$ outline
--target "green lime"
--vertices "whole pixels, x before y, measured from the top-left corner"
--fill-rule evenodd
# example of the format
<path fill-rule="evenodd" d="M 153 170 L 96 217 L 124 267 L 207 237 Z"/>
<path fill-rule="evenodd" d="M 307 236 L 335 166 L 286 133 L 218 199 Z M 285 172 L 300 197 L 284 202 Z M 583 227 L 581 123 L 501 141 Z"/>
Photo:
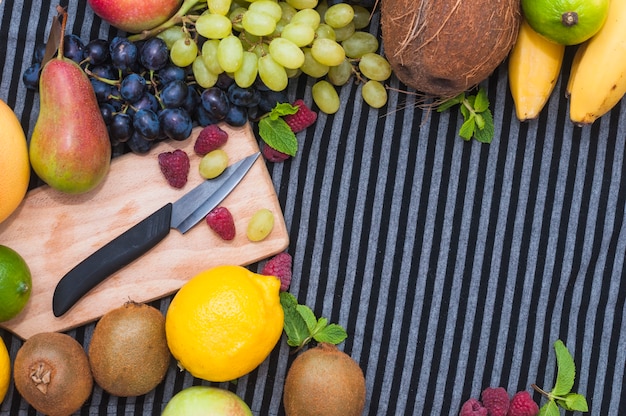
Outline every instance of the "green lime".
<path fill-rule="evenodd" d="M 30 297 L 32 283 L 30 269 L 22 257 L 14 250 L 0 244 L 0 322 L 4 322 L 16 316 L 25 306 Z"/>
<path fill-rule="evenodd" d="M 600 30 L 608 16 L 609 0 L 522 0 L 521 4 L 525 19 L 534 30 L 550 40 L 563 45 L 575 45 L 583 42 L 590 38 Z"/>

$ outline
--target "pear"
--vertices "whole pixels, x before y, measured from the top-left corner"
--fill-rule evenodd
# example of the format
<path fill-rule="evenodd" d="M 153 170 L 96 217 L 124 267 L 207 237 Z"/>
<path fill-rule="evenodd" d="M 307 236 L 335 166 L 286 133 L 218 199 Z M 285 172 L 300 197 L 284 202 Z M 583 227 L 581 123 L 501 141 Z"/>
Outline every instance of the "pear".
<path fill-rule="evenodd" d="M 46 62 L 40 75 L 39 87 L 40 97 L 40 111 L 29 144 L 29 158 L 34 172 L 51 187 L 65 193 L 78 194 L 90 191 L 102 182 L 109 170 L 111 158 L 111 146 L 107 129 L 99 109 L 97 99 L 87 76 L 80 66 L 70 59 L 63 57 L 63 36 L 61 36 L 57 56 Z M 66 17 L 64 16 L 63 31 Z"/>

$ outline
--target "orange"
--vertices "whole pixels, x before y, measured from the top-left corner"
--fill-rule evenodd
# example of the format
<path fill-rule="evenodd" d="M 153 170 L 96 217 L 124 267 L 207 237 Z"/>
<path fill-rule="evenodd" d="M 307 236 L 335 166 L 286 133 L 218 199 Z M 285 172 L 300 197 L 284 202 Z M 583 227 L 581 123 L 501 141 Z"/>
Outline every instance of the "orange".
<path fill-rule="evenodd" d="M 203 271 L 185 283 L 173 298 L 166 315 L 166 338 L 171 352 L 181 368 L 187 370 L 195 377 L 214 382 L 222 382 L 234 380 L 252 371 L 264 361 L 274 348 L 281 336 L 283 328 L 284 316 L 279 297 L 280 282 L 276 277 L 256 274 L 241 266 L 226 265 L 216 267 Z"/>
<path fill-rule="evenodd" d="M 0 403 L 2 402 L 8 390 L 10 382 L 11 371 L 9 354 L 5 344 L 2 338 L 0 338 Z"/>
<path fill-rule="evenodd" d="M 21 312 L 30 298 L 32 281 L 30 270 L 28 266 L 20 254 L 8 247 L 0 245 L 0 323 L 11 319 Z"/>
<path fill-rule="evenodd" d="M 0 100 L 0 124 L 2 127 L 0 130 L 0 165 L 3 169 L 0 169 L 0 223 L 9 217 L 19 205 L 23 199 L 28 188 L 30 177 L 30 167 L 26 137 L 19 121 L 13 111 L 4 101 Z"/>

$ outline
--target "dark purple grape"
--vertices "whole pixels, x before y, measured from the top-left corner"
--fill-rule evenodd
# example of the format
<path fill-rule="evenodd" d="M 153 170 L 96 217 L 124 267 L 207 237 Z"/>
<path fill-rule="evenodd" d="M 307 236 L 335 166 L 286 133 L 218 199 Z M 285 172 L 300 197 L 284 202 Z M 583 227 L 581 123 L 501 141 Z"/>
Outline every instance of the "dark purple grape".
<path fill-rule="evenodd" d="M 197 90 L 193 87 L 189 87 L 187 95 L 185 100 L 182 106 L 189 114 L 193 114 L 194 110 L 201 105 L 201 100 L 200 95 Z"/>
<path fill-rule="evenodd" d="M 202 105 L 198 105 L 192 113 L 196 122 L 203 127 L 213 124 L 217 124 L 219 121 L 211 116 L 204 108 Z"/>
<path fill-rule="evenodd" d="M 83 56 L 84 60 L 92 65 L 100 65 L 106 62 L 109 58 L 108 40 L 103 39 L 95 39 L 88 42 L 83 49 Z"/>
<path fill-rule="evenodd" d="M 45 55 L 46 49 L 46 45 L 44 44 L 38 44 L 35 49 L 33 57 L 33 62 L 40 63 L 42 63 L 43 60 Z"/>
<path fill-rule="evenodd" d="M 154 143 L 154 141 L 146 138 L 139 133 L 135 131 L 126 143 L 126 144 L 131 151 L 136 154 L 143 154 L 148 153 L 151 149 Z"/>
<path fill-rule="evenodd" d="M 246 107 L 231 105 L 229 111 L 225 117 L 224 121 L 230 125 L 236 127 L 243 126 L 248 120 L 248 116 Z"/>
<path fill-rule="evenodd" d="M 184 69 L 173 65 L 168 65 L 158 71 L 158 78 L 163 85 L 165 85 L 172 81 L 177 80 L 184 81 L 186 77 L 186 73 Z"/>
<path fill-rule="evenodd" d="M 76 62 L 76 63 L 80 63 L 83 59 L 83 54 L 84 44 L 81 39 L 76 35 L 72 34 L 68 34 L 64 36 L 63 51 L 63 55 L 68 58 Z"/>
<path fill-rule="evenodd" d="M 162 131 L 167 137 L 174 140 L 181 141 L 187 139 L 190 135 L 193 127 L 191 118 L 188 112 L 181 108 L 166 108 L 159 113 L 159 120 Z"/>
<path fill-rule="evenodd" d="M 160 110 L 160 107 L 157 99 L 151 92 L 145 92 L 139 100 L 132 103 L 128 110 L 128 114 L 132 115 L 136 112 L 142 109 L 150 110 L 156 113 Z"/>
<path fill-rule="evenodd" d="M 214 118 L 218 120 L 224 119 L 229 110 L 230 104 L 226 92 L 217 87 L 211 87 L 204 90 L 201 95 L 201 102 L 206 111 Z"/>
<path fill-rule="evenodd" d="M 22 80 L 26 88 L 33 91 L 39 91 L 39 81 L 40 75 L 41 63 L 35 61 L 32 65 L 25 70 L 22 76 Z"/>
<path fill-rule="evenodd" d="M 234 82 L 228 89 L 228 98 L 231 103 L 236 106 L 249 107 L 254 107 L 258 105 L 261 99 L 261 96 L 258 90 L 252 86 L 248 88 L 243 88 L 239 86 Z"/>
<path fill-rule="evenodd" d="M 111 80 L 116 80 L 118 77 L 117 72 L 111 65 L 107 64 L 100 65 L 94 66 L 88 69 L 95 77 Z"/>
<path fill-rule="evenodd" d="M 231 76 L 224 72 L 223 72 L 218 75 L 218 78 L 215 85 L 215 86 L 225 91 L 234 83 L 234 79 Z"/>
<path fill-rule="evenodd" d="M 111 138 L 116 140 L 118 143 L 122 143 L 128 141 L 133 134 L 132 119 L 128 114 L 122 113 L 116 113 L 114 116 L 112 121 L 109 126 L 109 130 Z"/>
<path fill-rule="evenodd" d="M 159 119 L 157 115 L 154 111 L 147 109 L 141 109 L 136 112 L 133 117 L 133 127 L 135 132 L 137 132 L 149 140 L 155 140 L 159 136 L 160 132 L 160 126 Z"/>
<path fill-rule="evenodd" d="M 120 94 L 122 98 L 131 103 L 138 101 L 143 95 L 146 92 L 147 88 L 145 79 L 140 75 L 135 73 L 131 73 L 125 77 L 122 81 L 120 85 Z"/>
<path fill-rule="evenodd" d="M 124 71 L 132 70 L 138 64 L 138 51 L 137 46 L 126 38 L 118 36 L 119 37 L 114 37 L 109 46 L 109 52 L 114 67 Z"/>
<path fill-rule="evenodd" d="M 165 42 L 159 38 L 155 37 L 147 40 L 142 46 L 140 52 L 140 62 L 145 68 L 151 71 L 157 71 L 165 67 L 169 61 L 169 51 Z"/>
<path fill-rule="evenodd" d="M 104 121 L 107 126 L 111 124 L 113 120 L 115 112 L 115 108 L 109 103 L 101 103 L 99 106 L 100 111 Z"/>
<path fill-rule="evenodd" d="M 261 91 L 261 97 L 260 101 L 258 105 L 260 110 L 263 112 L 269 112 L 279 103 L 289 102 L 286 92 L 282 91 L 275 91 L 269 90 L 267 91 Z"/>
<path fill-rule="evenodd" d="M 93 78 L 90 81 L 98 102 L 103 103 L 109 101 L 111 96 L 115 94 L 115 88 L 111 85 L 97 79 Z"/>
<path fill-rule="evenodd" d="M 159 96 L 162 103 L 164 107 L 169 108 L 175 108 L 180 107 L 184 104 L 188 94 L 188 88 L 187 84 L 183 81 L 178 80 L 174 80 L 165 85 L 165 87 L 161 91 Z"/>

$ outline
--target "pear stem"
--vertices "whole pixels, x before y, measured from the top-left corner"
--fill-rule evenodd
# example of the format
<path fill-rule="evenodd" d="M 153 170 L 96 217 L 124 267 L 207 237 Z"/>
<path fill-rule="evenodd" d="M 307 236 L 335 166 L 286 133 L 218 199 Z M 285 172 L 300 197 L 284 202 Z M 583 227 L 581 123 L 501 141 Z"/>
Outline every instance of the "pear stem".
<path fill-rule="evenodd" d="M 61 34 L 58 49 L 58 54 L 57 59 L 61 59 L 63 58 L 64 50 L 64 36 L 66 28 L 67 21 L 68 15 L 66 10 L 60 6 L 57 6 L 57 11 L 58 11 L 61 18 Z"/>
<path fill-rule="evenodd" d="M 183 18 L 186 14 L 190 10 L 197 4 L 203 0 L 184 0 L 180 8 L 173 16 L 163 23 L 151 29 L 145 30 L 137 34 L 129 36 L 128 39 L 133 42 L 150 38 L 181 22 Z"/>

